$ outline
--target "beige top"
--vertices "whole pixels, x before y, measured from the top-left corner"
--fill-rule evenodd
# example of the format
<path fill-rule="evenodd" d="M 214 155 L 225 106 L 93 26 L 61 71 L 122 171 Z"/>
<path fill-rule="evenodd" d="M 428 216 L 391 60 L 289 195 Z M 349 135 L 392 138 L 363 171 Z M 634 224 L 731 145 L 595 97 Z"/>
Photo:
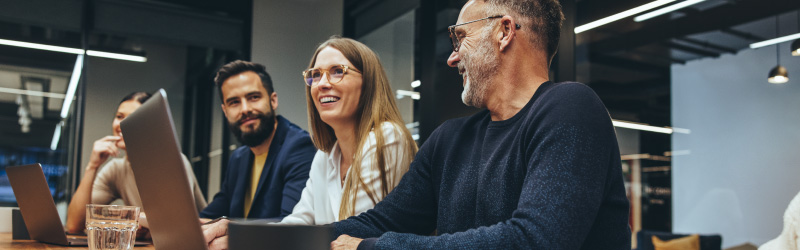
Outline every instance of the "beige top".
<path fill-rule="evenodd" d="M 92 192 L 91 203 L 96 204 L 109 204 L 117 199 L 121 199 L 125 205 L 137 206 L 141 207 L 142 203 L 131 167 L 126 157 L 121 158 L 115 158 L 106 163 L 99 171 L 94 181 Z M 206 207 L 207 203 L 198 185 L 190 164 L 187 158 L 182 155 L 188 176 L 196 206 L 198 212 Z"/>

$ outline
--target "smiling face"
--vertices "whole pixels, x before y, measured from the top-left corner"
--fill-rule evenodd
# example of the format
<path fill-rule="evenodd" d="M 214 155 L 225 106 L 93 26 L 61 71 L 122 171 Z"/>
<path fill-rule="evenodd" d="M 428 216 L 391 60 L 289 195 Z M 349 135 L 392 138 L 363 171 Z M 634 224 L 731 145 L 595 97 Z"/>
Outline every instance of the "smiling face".
<path fill-rule="evenodd" d="M 460 42 L 459 52 L 452 52 L 448 62 L 451 67 L 457 67 L 463 78 L 463 82 L 462 101 L 467 105 L 480 108 L 485 108 L 488 92 L 491 88 L 492 83 L 491 79 L 496 75 L 500 62 L 498 52 L 498 48 L 494 46 L 491 37 L 493 29 L 493 19 L 457 26 L 454 31 Z M 456 23 L 465 23 L 487 17 L 481 10 L 484 7 L 485 3 L 474 1 L 470 1 L 463 8 Z"/>
<path fill-rule="evenodd" d="M 339 82 L 331 84 L 328 80 L 327 72 L 330 67 L 344 65 L 353 69 L 355 68 L 340 51 L 332 47 L 326 47 L 319 52 L 316 58 L 313 68 L 322 69 L 326 75 L 322 77 L 318 83 L 310 87 L 310 91 L 313 102 L 322 121 L 329 125 L 342 123 L 353 124 L 357 122 L 357 113 L 362 87 L 362 75 L 354 70 L 349 70 Z"/>
<path fill-rule="evenodd" d="M 121 103 L 119 106 L 113 121 L 112 124 L 112 131 L 113 135 L 121 137 L 120 141 L 117 141 L 116 146 L 121 149 L 126 149 L 122 132 L 120 127 L 120 123 L 128 116 L 141 106 L 139 102 L 135 100 L 129 100 Z"/>
<path fill-rule="evenodd" d="M 223 99 L 222 109 L 229 123 L 231 129 L 235 136 L 245 145 L 252 147 L 260 145 L 272 134 L 275 126 L 275 119 L 274 109 L 277 108 L 277 94 L 274 92 L 270 94 L 263 86 L 258 75 L 250 70 L 242 73 L 232 76 L 225 80 L 221 88 Z"/>

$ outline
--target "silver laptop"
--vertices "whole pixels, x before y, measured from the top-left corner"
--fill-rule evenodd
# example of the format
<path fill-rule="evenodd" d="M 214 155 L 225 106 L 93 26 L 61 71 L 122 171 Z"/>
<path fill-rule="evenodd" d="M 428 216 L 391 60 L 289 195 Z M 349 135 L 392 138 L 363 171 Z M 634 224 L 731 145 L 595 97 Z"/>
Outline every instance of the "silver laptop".
<path fill-rule="evenodd" d="M 40 164 L 31 164 L 33 165 L 14 166 L 6 168 L 7 175 L 18 204 L 26 226 L 31 239 L 46 243 L 69 246 L 69 245 L 80 246 L 84 246 L 88 245 L 86 238 L 68 238 L 64 230 L 44 174 Z"/>
<path fill-rule="evenodd" d="M 200 225 L 199 218 L 192 195 L 176 134 L 172 117 L 164 90 L 160 89 L 134 112 L 121 122 L 121 128 L 125 137 L 128 159 L 131 165 L 147 218 L 155 249 L 208 249 Z"/>

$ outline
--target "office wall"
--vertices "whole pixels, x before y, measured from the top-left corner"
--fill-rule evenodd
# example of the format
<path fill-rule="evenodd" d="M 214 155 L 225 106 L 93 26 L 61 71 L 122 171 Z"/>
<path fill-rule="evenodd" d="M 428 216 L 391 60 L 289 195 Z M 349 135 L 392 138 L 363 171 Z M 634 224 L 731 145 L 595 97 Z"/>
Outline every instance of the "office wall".
<path fill-rule="evenodd" d="M 411 11 L 364 36 L 358 40 L 370 47 L 379 57 L 384 68 L 391 85 L 392 91 L 401 90 L 414 91 L 410 84 L 414 79 L 414 27 L 415 15 L 414 11 Z M 407 96 L 396 100 L 398 108 L 405 123 L 413 123 L 413 99 Z"/>
<path fill-rule="evenodd" d="M 269 0 L 254 0 L 252 34 L 252 61 L 264 64 L 274 83 L 275 90 L 278 94 L 279 100 L 278 113 L 303 128 L 307 130 L 308 126 L 305 89 L 302 79 L 301 72 L 308 67 L 308 63 L 317 46 L 332 35 L 341 35 L 343 25 L 343 0 L 305 0 L 291 1 Z"/>
<path fill-rule="evenodd" d="M 112 134 L 111 125 L 120 101 L 125 95 L 135 91 L 142 91 L 153 92 L 159 88 L 164 88 L 167 93 L 178 136 L 182 135 L 184 91 L 186 68 L 186 47 L 147 41 L 141 44 L 147 55 L 148 62 L 143 63 L 93 57 L 89 57 L 86 62 L 87 72 L 85 77 L 86 91 L 86 100 L 81 164 L 78 168 L 82 173 L 89 161 L 94 141 Z"/>
<path fill-rule="evenodd" d="M 769 71 L 776 63 L 776 52 L 774 46 L 753 50 L 744 50 L 735 55 L 724 55 L 716 59 L 707 59 L 672 66 L 672 122 L 674 127 L 691 129 L 691 134 L 672 134 L 673 151 L 677 154 L 673 159 L 673 230 L 677 232 L 708 233 L 721 233 L 723 238 L 723 248 L 749 242 L 759 245 L 775 237 L 781 232 L 783 215 L 792 197 L 800 191 L 800 130 L 800 57 L 789 57 L 789 43 L 783 43 L 780 48 L 782 65 L 788 68 L 791 82 L 781 85 L 769 84 L 766 79 Z"/>

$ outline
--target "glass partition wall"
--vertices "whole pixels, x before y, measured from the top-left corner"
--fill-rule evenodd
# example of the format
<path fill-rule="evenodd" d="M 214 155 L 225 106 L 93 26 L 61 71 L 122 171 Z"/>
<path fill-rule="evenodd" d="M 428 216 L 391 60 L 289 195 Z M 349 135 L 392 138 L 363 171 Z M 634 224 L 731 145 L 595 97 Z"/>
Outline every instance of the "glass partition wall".
<path fill-rule="evenodd" d="M 760 245 L 777 236 L 783 227 L 781 217 L 788 203 L 800 190 L 800 184 L 783 177 L 798 175 L 796 154 L 784 154 L 800 139 L 796 128 L 786 126 L 800 117 L 795 110 L 798 104 L 796 96 L 800 89 L 795 81 L 780 85 L 770 83 L 768 76 L 777 63 L 784 66 L 791 72 L 799 72 L 798 57 L 792 58 L 788 40 L 764 47 L 756 45 L 762 42 L 800 32 L 797 14 L 800 2 L 794 1 L 672 1 L 578 0 L 575 21 L 576 80 L 590 86 L 602 99 L 615 123 L 631 207 L 631 226 L 635 234 L 641 230 L 678 234 L 697 234 L 722 237 L 722 249 L 744 244 Z"/>
<path fill-rule="evenodd" d="M 122 98 L 130 93 L 142 91 L 152 93 L 161 87 L 166 90 L 178 136 L 184 153 L 191 161 L 201 189 L 207 193 L 209 181 L 218 184 L 219 175 L 209 176 L 209 167 L 223 168 L 229 151 L 220 149 L 220 144 L 227 144 L 229 140 L 223 133 L 213 133 L 212 128 L 222 132 L 219 107 L 211 98 L 218 99 L 214 92 L 213 75 L 222 64 L 238 59 L 247 59 L 249 54 L 249 32 L 252 0 L 236 0 L 223 3 L 196 3 L 177 0 L 142 1 L 82 0 L 47 0 L 34 3 L 27 1 L 10 1 L 0 8 L 0 206 L 17 206 L 5 172 L 5 167 L 23 164 L 41 163 L 62 219 L 73 191 L 81 179 L 96 140 L 112 134 L 112 123 Z"/>
<path fill-rule="evenodd" d="M 77 128 L 80 123 L 80 85 L 82 80 L 84 61 L 80 31 L 65 29 L 55 29 L 37 25 L 28 25 L 0 20 L 0 81 L 0 156 L 0 206 L 17 206 L 16 201 L 5 171 L 6 167 L 11 166 L 40 163 L 55 201 L 62 206 L 69 197 L 74 169 L 70 168 L 78 151 L 73 146 L 79 140 Z M 60 47 L 53 48 L 43 47 L 41 41 L 48 41 Z M 73 49 L 75 53 L 52 51 L 66 48 Z"/>

